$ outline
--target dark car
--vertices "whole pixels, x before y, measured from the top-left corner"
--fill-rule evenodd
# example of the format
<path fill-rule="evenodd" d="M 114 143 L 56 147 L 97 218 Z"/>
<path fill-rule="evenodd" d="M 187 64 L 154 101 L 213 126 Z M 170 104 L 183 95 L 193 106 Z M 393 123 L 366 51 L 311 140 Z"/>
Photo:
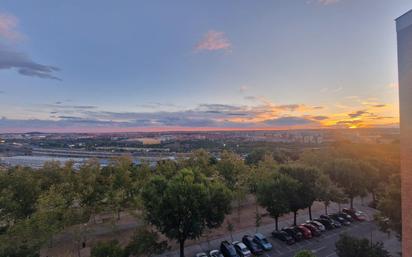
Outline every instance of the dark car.
<path fill-rule="evenodd" d="M 312 236 L 316 237 L 321 236 L 321 230 L 320 230 L 315 226 L 311 224 L 307 223 L 306 224 L 302 224 L 300 225 L 310 230 L 312 234 Z"/>
<path fill-rule="evenodd" d="M 340 222 L 340 221 L 332 219 L 331 217 L 325 215 L 321 215 L 320 217 L 321 219 L 325 219 L 329 221 L 335 228 L 341 228 L 343 226 Z"/>
<path fill-rule="evenodd" d="M 249 235 L 245 235 L 244 237 L 243 235 L 242 241 L 249 249 L 254 255 L 259 255 L 263 254 L 263 250 L 259 245 L 254 242 L 253 237 Z"/>
<path fill-rule="evenodd" d="M 323 225 L 324 225 L 327 230 L 331 230 L 335 228 L 335 227 L 329 220 L 325 219 L 318 218 L 320 219 L 314 219 L 314 221 L 317 221 Z"/>
<path fill-rule="evenodd" d="M 272 248 L 272 244 L 267 240 L 265 236 L 264 236 L 260 233 L 256 233 L 253 238 L 254 242 L 260 246 L 263 249 L 267 251 L 271 250 Z"/>
<path fill-rule="evenodd" d="M 342 208 L 342 212 L 347 214 L 351 216 L 354 220 L 359 221 L 365 221 L 367 220 L 366 216 L 363 212 L 355 210 L 356 209 L 348 209 L 344 208 L 343 210 Z"/>
<path fill-rule="evenodd" d="M 311 230 L 301 225 L 296 227 L 302 234 L 305 240 L 306 239 L 311 239 L 313 236 Z"/>
<path fill-rule="evenodd" d="M 354 221 L 352 217 L 351 216 L 347 214 L 342 212 L 339 212 L 334 215 L 336 215 L 343 218 L 344 219 L 352 223 Z"/>
<path fill-rule="evenodd" d="M 287 228 L 283 228 L 282 231 L 284 231 L 290 235 L 296 242 L 303 240 L 303 234 L 298 230 L 293 229 L 295 228 L 289 227 Z"/>
<path fill-rule="evenodd" d="M 239 256 L 236 251 L 235 247 L 230 243 L 227 241 L 223 241 L 222 243 L 221 241 L 220 251 L 224 256 L 225 257 L 239 257 Z"/>
<path fill-rule="evenodd" d="M 276 231 L 276 230 L 272 232 L 272 236 L 275 238 L 285 242 L 290 245 L 295 243 L 295 241 L 289 234 L 284 231 Z"/>
<path fill-rule="evenodd" d="M 345 226 L 348 226 L 352 223 L 346 219 L 342 217 L 338 214 L 332 214 L 328 215 L 328 216 L 335 221 L 337 221 L 341 223 L 341 224 Z"/>

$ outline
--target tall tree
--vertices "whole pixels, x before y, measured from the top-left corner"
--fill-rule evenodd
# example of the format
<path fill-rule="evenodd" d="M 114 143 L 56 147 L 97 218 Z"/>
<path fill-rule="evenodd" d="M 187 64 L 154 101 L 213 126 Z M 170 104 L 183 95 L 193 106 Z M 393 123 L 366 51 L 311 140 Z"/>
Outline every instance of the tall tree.
<path fill-rule="evenodd" d="M 317 182 L 317 198 L 319 201 L 323 201 L 325 209 L 325 213 L 327 216 L 328 212 L 328 208 L 331 202 L 341 203 L 345 201 L 345 196 L 340 188 L 335 185 L 330 179 L 328 176 L 322 174 L 318 179 Z"/>
<path fill-rule="evenodd" d="M 339 186 L 350 200 L 350 207 L 353 208 L 353 201 L 355 197 L 364 195 L 366 191 L 365 186 L 365 182 L 367 179 L 361 169 L 358 161 L 356 161 L 349 159 L 337 159 L 328 163 L 326 167 L 326 171 L 329 175 L 332 180 Z"/>
<path fill-rule="evenodd" d="M 99 162 L 96 160 L 90 160 L 80 167 L 79 173 L 77 177 L 77 191 L 79 195 L 79 202 L 80 206 L 86 209 L 90 212 L 92 218 L 94 219 L 96 214 L 102 206 L 102 201 L 105 197 L 105 187 L 103 181 L 103 176 L 101 176 L 101 170 Z"/>
<path fill-rule="evenodd" d="M 301 165 L 282 165 L 279 169 L 280 173 L 288 175 L 296 180 L 300 182 L 298 190 L 299 198 L 295 199 L 293 204 L 291 206 L 292 210 L 296 216 L 297 210 L 301 209 L 308 208 L 309 214 L 309 218 L 312 219 L 312 215 L 311 208 L 318 195 L 317 195 L 319 190 L 317 181 L 321 175 L 320 170 L 309 166 Z M 295 219 L 295 226 L 296 224 L 296 218 Z"/>
<path fill-rule="evenodd" d="M 248 192 L 249 188 L 248 181 L 251 174 L 249 167 L 245 165 L 243 160 L 237 155 L 231 152 L 223 151 L 221 156 L 221 160 L 217 163 L 216 167 L 219 175 L 223 180 L 227 187 L 231 190 L 236 201 L 237 206 L 238 220 L 240 221 L 241 204 L 245 198 Z"/>
<path fill-rule="evenodd" d="M 389 232 L 390 229 L 394 231 L 400 239 L 401 238 L 402 232 L 402 214 L 401 201 L 401 197 L 400 176 L 394 176 L 386 189 L 385 193 L 381 197 L 378 202 L 377 208 L 380 212 L 376 216 L 376 218 L 380 227 L 382 231 Z"/>
<path fill-rule="evenodd" d="M 146 214 L 146 218 L 150 224 L 154 225 L 158 230 L 169 238 L 177 240 L 180 245 L 180 256 L 184 257 L 184 244 L 187 239 L 195 239 L 201 236 L 206 228 L 215 228 L 220 226 L 224 220 L 225 215 L 230 212 L 230 193 L 226 187 L 218 182 L 207 180 L 202 174 L 188 169 L 184 169 L 174 176 L 168 179 L 163 176 L 156 176 L 146 185 L 143 191 L 142 196 Z"/>
<path fill-rule="evenodd" d="M 271 217 L 275 219 L 275 226 L 278 231 L 278 220 L 280 216 L 287 213 L 291 210 L 290 203 L 290 197 L 296 195 L 297 195 L 297 191 L 300 187 L 300 183 L 294 179 L 286 175 L 277 174 L 273 174 L 269 179 L 265 179 L 260 181 L 257 187 L 257 199 L 260 205 L 262 205 L 268 212 Z"/>

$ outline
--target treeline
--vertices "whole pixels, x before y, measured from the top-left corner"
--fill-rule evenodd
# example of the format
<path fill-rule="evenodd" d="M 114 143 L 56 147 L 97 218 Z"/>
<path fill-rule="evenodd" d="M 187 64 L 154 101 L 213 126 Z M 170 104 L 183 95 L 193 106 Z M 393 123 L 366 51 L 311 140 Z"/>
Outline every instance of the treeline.
<path fill-rule="evenodd" d="M 311 219 L 311 206 L 316 201 L 324 202 L 326 212 L 328 205 L 332 202 L 353 204 L 353 199 L 371 194 L 374 200 L 372 204 L 382 210 L 379 220 L 383 228 L 399 231 L 400 204 L 395 191 L 399 189 L 399 157 L 393 149 L 384 149 L 350 144 L 336 146 L 321 150 L 306 151 L 296 160 L 281 160 L 269 152 L 253 152 L 244 160 L 234 153 L 223 151 L 218 159 L 203 150 L 194 151 L 190 158 L 174 161 L 170 160 L 160 161 L 154 169 L 147 164 L 135 165 L 126 157 L 112 160 L 108 166 L 102 168 L 96 160 L 90 160 L 77 171 L 70 162 L 63 165 L 55 162 L 46 163 L 43 168 L 35 170 L 25 167 L 13 167 L 0 173 L 0 257 L 38 256 L 40 248 L 53 244 L 53 238 L 63 231 L 70 234 L 78 253 L 87 234 L 87 224 L 93 223 L 98 213 L 111 213 L 114 221 L 119 218 L 122 211 L 131 212 L 171 240 L 175 240 L 180 244 L 181 256 L 184 256 L 184 245 L 187 240 L 199 238 L 205 231 L 221 226 L 232 205 L 240 211 L 240 205 L 247 195 L 252 194 L 256 196 L 257 203 L 264 207 L 277 224 L 278 218 L 292 211 L 296 215 L 299 210 L 308 209 L 308 214 Z M 157 249 L 167 249 L 163 242 L 158 242 L 158 235 L 154 231 L 140 230 L 133 237 L 129 246 L 122 250 L 122 256 L 150 256 Z M 138 245 L 147 242 L 147 236 L 154 247 Z M 94 252 L 108 247 L 103 243 L 98 245 Z M 114 247 L 121 247 L 111 242 Z"/>

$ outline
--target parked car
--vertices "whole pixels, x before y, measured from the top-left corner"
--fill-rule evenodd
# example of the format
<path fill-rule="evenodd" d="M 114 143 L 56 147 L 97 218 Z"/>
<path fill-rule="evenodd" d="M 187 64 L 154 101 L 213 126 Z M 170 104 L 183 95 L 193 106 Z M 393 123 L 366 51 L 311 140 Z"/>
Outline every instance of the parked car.
<path fill-rule="evenodd" d="M 218 250 L 211 250 L 209 253 L 210 257 L 224 257 L 222 253 Z"/>
<path fill-rule="evenodd" d="M 306 223 L 310 224 L 314 226 L 320 230 L 322 232 L 326 231 L 326 230 L 325 226 L 321 223 L 317 221 L 313 220 L 308 220 Z"/>
<path fill-rule="evenodd" d="M 343 211 L 342 212 L 350 215 L 354 220 L 359 221 L 366 221 L 367 219 L 366 215 L 361 211 L 358 211 L 354 209 L 349 209 L 345 208 L 341 210 Z"/>
<path fill-rule="evenodd" d="M 339 221 L 335 220 L 330 217 L 326 215 L 320 215 L 321 220 L 322 219 L 325 219 L 329 221 L 335 228 L 341 228 L 342 226 L 342 225 Z"/>
<path fill-rule="evenodd" d="M 232 244 L 227 241 L 223 241 L 222 243 L 221 241 L 220 251 L 224 256 L 225 257 L 239 257 L 235 248 Z"/>
<path fill-rule="evenodd" d="M 243 235 L 242 241 L 247 247 L 254 255 L 259 255 L 263 254 L 263 250 L 259 245 L 254 242 L 253 237 L 249 235 L 245 235 L 244 237 Z"/>
<path fill-rule="evenodd" d="M 234 241 L 233 244 L 237 252 L 240 257 L 251 257 L 252 255 L 251 251 L 248 248 L 243 242 L 238 241 Z"/>
<path fill-rule="evenodd" d="M 289 245 L 294 244 L 295 242 L 295 240 L 289 234 L 284 231 L 278 231 L 276 230 L 272 232 L 272 236 L 275 238 L 280 240 L 283 241 Z"/>
<path fill-rule="evenodd" d="M 347 214 L 342 212 L 339 212 L 335 214 L 338 215 L 338 216 L 343 218 L 348 221 L 352 223 L 354 220 L 351 216 Z"/>
<path fill-rule="evenodd" d="M 302 224 L 300 225 L 310 230 L 312 234 L 313 237 L 317 237 L 321 235 L 321 230 L 318 229 L 318 228 L 311 224 L 305 223 L 307 224 Z"/>
<path fill-rule="evenodd" d="M 302 234 L 305 240 L 306 239 L 311 239 L 313 237 L 312 234 L 311 230 L 303 226 L 300 225 L 296 227 Z"/>
<path fill-rule="evenodd" d="M 197 253 L 196 256 L 197 257 L 208 257 L 206 253 L 202 252 L 201 253 Z"/>
<path fill-rule="evenodd" d="M 272 244 L 267 240 L 265 236 L 264 236 L 260 233 L 256 233 L 253 238 L 254 242 L 260 246 L 263 249 L 267 251 L 271 250 L 272 248 Z"/>
<path fill-rule="evenodd" d="M 328 215 L 330 218 L 341 223 L 341 224 L 345 226 L 349 226 L 351 223 L 351 222 L 341 216 L 342 215 L 336 214 L 332 214 Z"/>
<path fill-rule="evenodd" d="M 294 228 L 288 227 L 287 228 L 283 228 L 282 231 L 284 231 L 290 235 L 296 242 L 303 240 L 303 235 L 300 231 L 296 231 Z"/>
<path fill-rule="evenodd" d="M 319 219 L 314 219 L 314 221 L 316 221 L 322 224 L 326 229 L 327 230 L 331 230 L 335 228 L 335 227 L 329 220 L 323 219 L 317 218 Z"/>

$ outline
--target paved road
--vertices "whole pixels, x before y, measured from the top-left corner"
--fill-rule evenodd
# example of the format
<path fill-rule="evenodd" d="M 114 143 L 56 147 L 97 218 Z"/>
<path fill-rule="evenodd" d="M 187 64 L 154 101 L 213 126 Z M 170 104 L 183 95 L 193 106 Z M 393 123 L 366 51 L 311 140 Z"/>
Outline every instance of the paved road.
<path fill-rule="evenodd" d="M 370 221 L 362 222 L 355 222 L 350 225 L 351 226 L 324 232 L 321 237 L 302 241 L 290 246 L 287 245 L 282 242 L 272 238 L 270 234 L 273 229 L 273 225 L 262 226 L 258 231 L 266 236 L 273 245 L 273 249 L 271 251 L 267 252 L 265 257 L 292 257 L 298 252 L 302 250 L 310 250 L 318 257 L 336 257 L 335 248 L 335 242 L 339 239 L 339 235 L 343 233 L 363 238 L 372 239 L 373 242 L 382 241 L 389 250 L 395 255 L 400 249 L 400 245 L 396 238 L 393 236 L 389 238 L 387 234 L 380 232 L 378 228 L 370 217 Z M 211 249 L 218 249 L 221 241 L 226 240 L 231 241 L 230 235 L 226 235 L 225 237 L 207 242 L 203 241 L 185 248 L 185 256 L 190 257 L 195 256 L 196 253 L 201 252 L 207 252 Z M 238 232 L 232 236 L 234 240 L 240 240 L 244 234 L 253 234 L 256 232 L 254 227 L 246 230 Z M 357 208 L 367 213 L 369 217 L 373 216 L 374 210 L 359 204 Z M 179 251 L 171 251 L 160 256 L 163 257 L 175 257 L 179 256 Z M 305 222 L 306 215 L 299 215 L 298 222 Z M 284 221 L 280 223 L 280 227 L 287 226 L 290 221 Z M 314 217 L 320 216 L 321 212 L 314 213 Z M 336 208 L 331 208 L 331 211 L 336 211 Z"/>

